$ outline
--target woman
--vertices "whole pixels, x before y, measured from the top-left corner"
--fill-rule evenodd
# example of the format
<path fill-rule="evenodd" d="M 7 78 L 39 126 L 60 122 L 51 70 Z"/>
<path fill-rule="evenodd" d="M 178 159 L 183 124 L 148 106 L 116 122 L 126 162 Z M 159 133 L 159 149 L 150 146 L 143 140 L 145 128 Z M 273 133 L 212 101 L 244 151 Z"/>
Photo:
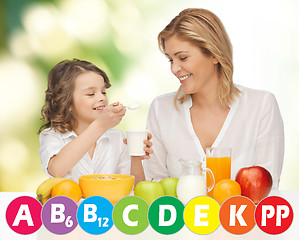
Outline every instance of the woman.
<path fill-rule="evenodd" d="M 239 169 L 246 166 L 259 165 L 269 170 L 273 179 L 273 188 L 277 190 L 282 168 L 284 149 L 284 135 L 282 118 L 274 95 L 268 92 L 256 90 L 234 85 L 232 77 L 233 73 L 232 48 L 229 38 L 219 18 L 210 11 L 203 9 L 186 9 L 173 19 L 158 36 L 159 46 L 161 50 L 169 60 L 172 73 L 177 77 L 181 84 L 177 92 L 157 97 L 152 103 L 149 112 L 147 126 L 153 136 L 152 140 L 154 153 L 150 161 L 145 161 L 144 166 L 146 178 L 162 179 L 166 177 L 179 177 L 181 169 L 179 159 L 189 159 L 200 161 L 205 157 L 205 149 L 209 147 L 232 147 L 232 180 Z"/>

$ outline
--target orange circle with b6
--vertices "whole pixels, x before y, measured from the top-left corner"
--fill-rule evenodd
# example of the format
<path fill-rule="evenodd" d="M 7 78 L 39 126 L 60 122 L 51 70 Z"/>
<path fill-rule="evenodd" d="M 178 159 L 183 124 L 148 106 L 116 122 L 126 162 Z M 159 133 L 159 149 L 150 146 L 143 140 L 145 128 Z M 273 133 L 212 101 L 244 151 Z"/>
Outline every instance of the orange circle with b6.
<path fill-rule="evenodd" d="M 219 216 L 220 206 L 217 201 L 210 197 L 206 196 L 199 196 L 192 199 L 186 204 L 183 216 L 186 226 L 193 232 L 197 234 L 204 235 L 209 234 L 215 231 L 219 227 L 220 223 Z"/>

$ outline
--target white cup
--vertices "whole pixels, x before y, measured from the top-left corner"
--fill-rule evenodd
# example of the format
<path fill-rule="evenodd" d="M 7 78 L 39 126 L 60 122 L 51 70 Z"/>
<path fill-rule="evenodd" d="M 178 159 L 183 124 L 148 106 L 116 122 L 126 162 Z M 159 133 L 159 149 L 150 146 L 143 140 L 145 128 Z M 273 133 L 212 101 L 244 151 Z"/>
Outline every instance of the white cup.
<path fill-rule="evenodd" d="M 144 150 L 145 145 L 143 141 L 147 139 L 147 136 L 148 130 L 137 130 L 129 129 L 131 130 L 126 130 L 127 140 L 128 150 L 130 155 L 133 156 L 143 156 L 146 154 Z"/>

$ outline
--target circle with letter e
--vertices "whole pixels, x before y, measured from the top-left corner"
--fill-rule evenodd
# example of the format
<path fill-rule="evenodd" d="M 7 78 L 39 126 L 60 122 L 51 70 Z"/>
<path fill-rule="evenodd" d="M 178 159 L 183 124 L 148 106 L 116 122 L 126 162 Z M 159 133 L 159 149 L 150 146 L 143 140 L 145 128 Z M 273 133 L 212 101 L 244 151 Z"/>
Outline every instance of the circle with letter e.
<path fill-rule="evenodd" d="M 184 213 L 184 218 L 186 226 L 194 233 L 203 235 L 212 233 L 218 228 L 220 224 L 219 215 L 220 206 L 218 202 L 214 199 L 210 197 L 206 196 L 200 196 L 194 198 L 188 202 L 185 208 Z"/>
<path fill-rule="evenodd" d="M 34 233 L 36 231 L 41 227 L 42 223 L 41 219 L 41 215 L 42 205 L 34 198 L 27 196 L 23 196 L 15 199 L 8 205 L 6 212 L 6 219 L 8 224 L 11 229 L 17 233 L 25 235 Z"/>
<path fill-rule="evenodd" d="M 60 235 L 69 233 L 75 229 L 78 224 L 76 215 L 78 207 L 76 203 L 71 199 L 67 197 L 63 196 L 57 196 L 48 200 L 43 207 L 41 215 L 42 221 L 46 229 L 55 234 L 60 234 Z"/>
<path fill-rule="evenodd" d="M 257 224 L 260 229 L 266 233 L 275 235 L 276 234 L 280 234 L 287 230 L 290 226 L 293 220 L 293 211 L 291 206 L 288 201 L 280 197 L 276 196 L 272 196 L 265 198 L 260 202 L 256 208 L 255 215 L 255 219 Z"/>
<path fill-rule="evenodd" d="M 219 215 L 222 227 L 232 234 L 237 234 L 239 235 L 247 233 L 252 230 L 255 225 L 254 213 L 255 211 L 255 205 L 253 201 L 246 197 L 242 196 L 235 196 L 226 200 L 221 206 Z"/>
<path fill-rule="evenodd" d="M 126 234 L 131 234 L 129 235 L 137 234 L 143 231 L 147 228 L 149 223 L 147 216 L 149 207 L 146 201 L 139 197 L 135 196 L 128 196 L 130 197 L 125 197 L 118 201 L 114 207 L 113 212 L 113 220 L 116 227 L 122 232 Z"/>
<path fill-rule="evenodd" d="M 100 196 L 93 196 L 86 199 L 82 202 L 78 208 L 77 215 L 77 219 L 80 226 L 85 232 L 96 235 L 102 234 L 108 231 L 113 225 L 113 221 L 112 216 L 113 206 L 111 202 L 105 198 Z"/>
<path fill-rule="evenodd" d="M 184 206 L 181 201 L 174 197 L 170 196 L 162 196 L 154 201 L 151 205 L 148 212 L 148 216 L 149 222 L 153 229 L 159 233 L 167 235 L 177 233 L 184 225 L 183 214 L 184 210 Z"/>

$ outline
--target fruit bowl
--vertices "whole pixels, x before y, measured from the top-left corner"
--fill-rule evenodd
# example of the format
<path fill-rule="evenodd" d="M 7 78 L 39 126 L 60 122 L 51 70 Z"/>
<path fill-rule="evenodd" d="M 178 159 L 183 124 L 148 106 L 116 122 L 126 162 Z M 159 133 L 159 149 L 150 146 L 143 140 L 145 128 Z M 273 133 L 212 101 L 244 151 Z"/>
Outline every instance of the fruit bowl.
<path fill-rule="evenodd" d="M 107 199 L 114 205 L 115 205 L 117 201 L 124 197 L 129 195 L 133 189 L 134 181 L 134 176 L 130 175 L 116 174 L 94 174 L 90 175 L 84 175 L 79 178 L 79 185 L 81 188 L 84 197 L 87 198 L 93 196 L 101 196 Z"/>

